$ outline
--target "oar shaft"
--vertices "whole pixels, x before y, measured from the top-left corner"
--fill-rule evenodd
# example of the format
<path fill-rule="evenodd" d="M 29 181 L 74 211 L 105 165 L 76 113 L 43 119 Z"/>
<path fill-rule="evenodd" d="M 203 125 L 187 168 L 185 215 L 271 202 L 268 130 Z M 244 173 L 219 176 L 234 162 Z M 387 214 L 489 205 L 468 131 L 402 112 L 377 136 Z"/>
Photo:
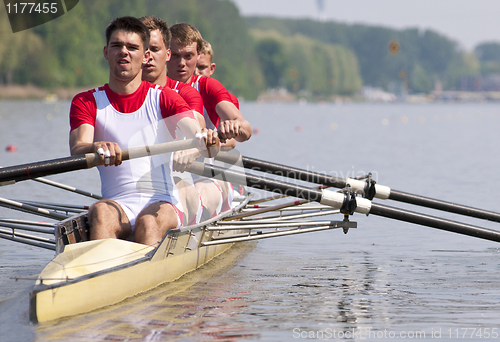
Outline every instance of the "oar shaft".
<path fill-rule="evenodd" d="M 244 168 L 262 172 L 270 173 L 281 176 L 313 183 L 339 188 L 344 188 L 347 184 L 345 179 L 344 179 L 297 168 L 260 160 L 248 157 L 240 156 L 228 153 L 219 153 L 216 157 L 216 159 L 233 165 L 241 164 Z"/>
<path fill-rule="evenodd" d="M 431 216 L 418 213 L 388 206 L 385 206 L 374 203 L 372 203 L 370 214 L 398 220 L 421 225 L 448 231 L 484 239 L 493 241 L 500 242 L 500 232 L 462 223 Z"/>
<path fill-rule="evenodd" d="M 77 170 L 91 168 L 100 165 L 101 161 L 99 154 L 95 153 L 87 153 L 87 154 L 62 158 L 21 165 L 0 168 L 0 184 L 14 182 Z M 196 139 L 187 139 L 148 146 L 133 148 L 122 151 L 122 159 L 126 160 L 183 150 L 196 147 Z"/>
<path fill-rule="evenodd" d="M 500 213 L 493 212 L 449 202 L 442 201 L 422 196 L 411 194 L 396 190 L 391 189 L 389 199 L 397 201 L 416 205 L 463 215 L 497 222 L 500 222 Z"/>
<path fill-rule="evenodd" d="M 199 163 L 195 162 L 189 171 L 207 177 L 215 177 L 218 179 L 227 180 L 251 187 L 279 193 L 286 193 L 287 195 L 321 203 L 340 209 L 342 205 L 342 194 L 328 189 L 319 190 L 302 186 L 269 179 L 222 168 L 217 166 Z M 500 232 L 427 215 L 373 203 L 366 199 L 358 197 L 356 212 L 360 213 L 376 215 L 444 230 L 488 240 L 500 242 Z"/>
<path fill-rule="evenodd" d="M 55 250 L 55 243 L 49 239 L 27 234 L 17 233 L 15 235 L 9 232 L 0 229 L 0 238 L 6 239 L 12 241 L 26 244 L 51 250 Z"/>
<path fill-rule="evenodd" d="M 88 168 L 97 165 L 92 165 L 92 154 L 87 154 L 44 161 L 1 168 L 0 171 L 0 183 L 12 181 L 20 181 L 28 179 L 40 177 Z M 99 160 L 98 155 L 94 154 L 97 156 L 95 159 Z"/>
<path fill-rule="evenodd" d="M 291 167 L 247 157 L 232 155 L 225 153 L 221 153 L 215 158 L 230 164 L 242 163 L 243 167 L 249 169 L 262 172 L 265 172 L 313 183 L 339 188 L 344 188 L 348 183 L 356 191 L 362 191 L 366 182 L 352 179 L 343 179 L 307 170 Z M 500 222 L 500 213 L 490 211 L 426 197 L 407 193 L 376 184 L 375 187 L 375 198 L 388 199 L 411 204 L 449 212 L 471 217 L 488 220 L 496 222 Z"/>
<path fill-rule="evenodd" d="M 60 214 L 56 212 L 40 208 L 24 203 L 19 202 L 3 198 L 0 198 L 0 206 L 2 206 L 22 211 L 31 213 L 37 215 L 59 220 L 63 220 L 67 218 L 67 215 Z"/>
<path fill-rule="evenodd" d="M 56 187 L 65 190 L 83 195 L 89 197 L 99 200 L 103 198 L 102 197 L 86 191 L 70 186 L 57 182 L 43 178 L 34 178 L 33 181 L 39 182 L 48 185 Z"/>

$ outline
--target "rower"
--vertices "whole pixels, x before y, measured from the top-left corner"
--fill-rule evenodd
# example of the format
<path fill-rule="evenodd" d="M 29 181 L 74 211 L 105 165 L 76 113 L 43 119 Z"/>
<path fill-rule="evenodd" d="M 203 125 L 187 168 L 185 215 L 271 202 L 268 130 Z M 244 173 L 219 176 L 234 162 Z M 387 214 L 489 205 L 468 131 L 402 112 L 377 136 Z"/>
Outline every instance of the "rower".
<path fill-rule="evenodd" d="M 241 113 L 232 101 L 228 91 L 220 82 L 210 77 L 195 75 L 196 65 L 203 43 L 203 39 L 199 31 L 192 25 L 185 23 L 179 23 L 170 27 L 172 36 L 170 46 L 172 55 L 167 64 L 167 75 L 172 79 L 191 85 L 199 91 L 203 99 L 204 108 L 203 112 L 207 128 L 217 129 L 221 140 L 221 148 L 227 147 L 234 148 L 234 142 L 231 147 L 231 139 L 241 142 L 248 140 L 252 133 L 250 123 L 246 121 Z M 218 181 L 205 178 L 201 178 L 196 181 L 195 185 L 199 191 L 203 201 L 203 205 L 211 216 L 218 214 L 222 207 L 223 201 L 227 196 Z"/>
<path fill-rule="evenodd" d="M 143 66 L 142 79 L 159 86 L 164 87 L 166 86 L 176 91 L 186 102 L 194 112 L 202 128 L 206 127 L 203 115 L 203 102 L 201 96 L 197 90 L 188 85 L 171 79 L 167 77 L 167 68 L 166 63 L 170 58 L 171 53 L 170 48 L 170 31 L 166 22 L 159 18 L 152 16 L 147 16 L 140 19 L 145 26 L 149 29 L 151 37 L 149 47 L 150 54 L 147 63 Z M 174 180 L 178 190 L 180 199 L 184 209 L 184 225 L 191 225 L 200 222 L 203 209 L 201 198 L 197 190 L 195 189 L 193 180 L 190 173 L 184 172 L 174 172 Z M 188 151 L 180 151 L 173 154 L 175 162 L 174 167 L 175 170 L 184 171 L 195 160 L 201 155 L 197 152 L 192 154 Z"/>
<path fill-rule="evenodd" d="M 199 57 L 197 61 L 195 74 L 200 76 L 211 77 L 215 71 L 216 65 L 213 61 L 214 52 L 210 43 L 203 38 Z M 224 211 L 230 208 L 234 195 L 234 191 L 242 196 L 244 189 L 241 184 L 219 181 L 219 183 L 223 190 L 223 196 L 224 194 L 222 209 Z M 230 141 L 225 143 L 222 150 L 227 151 L 236 147 L 236 139 L 230 139 Z M 237 98 L 234 94 L 230 93 L 231 99 L 234 105 L 239 109 L 239 102 Z"/>
<path fill-rule="evenodd" d="M 168 155 L 134 159 L 122 162 L 122 148 L 128 148 L 151 145 L 173 139 L 171 132 L 178 128 L 186 137 L 193 138 L 203 131 L 208 134 L 202 141 L 209 146 L 216 144 L 217 136 L 215 132 L 201 128 L 192 111 L 183 99 L 174 91 L 168 88 L 159 89 L 142 79 L 142 64 L 147 61 L 150 53 L 148 49 L 150 34 L 148 29 L 139 19 L 131 17 L 113 19 L 106 29 L 106 45 L 104 49 L 104 56 L 109 65 L 109 83 L 102 87 L 78 94 L 73 99 L 70 111 L 70 146 L 72 155 L 95 153 L 100 154 L 102 166 L 98 166 L 100 175 L 103 200 L 97 202 L 89 209 L 90 239 L 118 238 L 127 239 L 133 234 L 136 242 L 154 246 L 158 244 L 169 229 L 180 227 L 182 223 L 182 209 L 172 177 Z"/>
<path fill-rule="evenodd" d="M 197 61 L 195 74 L 207 77 L 211 77 L 215 71 L 216 65 L 213 61 L 214 52 L 212 47 L 210 43 L 204 39 L 203 39 L 202 43 L 202 47 Z M 237 98 L 234 94 L 230 93 L 231 99 L 235 106 L 239 109 L 239 102 Z"/>

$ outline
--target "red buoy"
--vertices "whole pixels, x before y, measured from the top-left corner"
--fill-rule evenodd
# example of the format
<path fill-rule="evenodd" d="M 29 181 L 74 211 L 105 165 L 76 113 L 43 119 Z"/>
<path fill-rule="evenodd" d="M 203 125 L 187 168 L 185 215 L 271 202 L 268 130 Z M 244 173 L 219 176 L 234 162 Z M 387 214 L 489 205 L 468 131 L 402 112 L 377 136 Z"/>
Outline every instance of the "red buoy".
<path fill-rule="evenodd" d="M 7 145 L 5 149 L 8 152 L 15 152 L 17 151 L 17 147 L 15 145 L 9 144 L 11 145 Z"/>
<path fill-rule="evenodd" d="M 258 128 L 254 128 L 253 130 L 253 134 L 255 134 L 256 135 L 260 133 L 260 129 Z"/>

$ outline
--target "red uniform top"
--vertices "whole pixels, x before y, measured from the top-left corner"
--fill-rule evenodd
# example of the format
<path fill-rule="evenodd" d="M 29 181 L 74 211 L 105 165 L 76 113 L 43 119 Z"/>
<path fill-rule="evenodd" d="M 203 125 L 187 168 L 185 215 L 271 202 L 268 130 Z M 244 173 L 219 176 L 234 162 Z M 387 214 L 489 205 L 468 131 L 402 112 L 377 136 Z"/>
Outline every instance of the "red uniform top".
<path fill-rule="evenodd" d="M 233 102 L 229 93 L 225 87 L 217 80 L 213 78 L 197 75 L 193 75 L 188 84 L 198 90 L 203 100 L 203 106 L 204 108 L 203 113 L 208 128 L 217 128 L 219 124 L 220 118 L 215 109 L 217 104 L 223 101 Z"/>
<path fill-rule="evenodd" d="M 70 110 L 70 121 L 71 131 L 83 124 L 89 124 L 95 127 L 97 108 L 96 101 L 94 97 L 95 89 L 78 94 L 73 98 Z M 134 93 L 125 95 L 118 94 L 112 91 L 107 84 L 98 89 L 104 90 L 110 102 L 114 109 L 121 113 L 132 113 L 138 110 L 143 104 L 150 89 L 155 88 L 155 85 L 143 80 L 141 84 Z M 162 117 L 166 118 L 176 114 L 189 112 L 192 117 L 192 111 L 179 94 L 169 88 L 166 87 L 161 91 L 159 103 Z"/>
<path fill-rule="evenodd" d="M 177 92 L 184 99 L 191 109 L 196 111 L 201 114 L 203 113 L 203 101 L 201 96 L 199 92 L 188 84 L 177 81 L 170 79 L 167 75 L 167 81 L 166 86 Z"/>
<path fill-rule="evenodd" d="M 231 94 L 230 95 L 233 103 L 239 110 L 239 101 L 237 97 L 235 95 Z"/>

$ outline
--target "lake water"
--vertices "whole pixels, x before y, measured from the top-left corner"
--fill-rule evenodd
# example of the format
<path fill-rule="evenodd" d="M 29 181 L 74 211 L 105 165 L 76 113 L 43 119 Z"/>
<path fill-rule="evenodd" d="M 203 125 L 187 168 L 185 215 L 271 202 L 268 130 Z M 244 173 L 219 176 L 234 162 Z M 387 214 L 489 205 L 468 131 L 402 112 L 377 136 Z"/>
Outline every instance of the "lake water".
<path fill-rule="evenodd" d="M 263 240 L 254 245 L 240 245 L 220 259 L 185 277 L 114 306 L 81 316 L 38 325 L 28 324 L 28 292 L 34 281 L 13 279 L 35 277 L 54 255 L 50 252 L 0 239 L 0 341 L 255 341 L 289 341 L 310 339 L 362 341 L 384 341 L 404 339 L 455 341 L 493 340 L 500 338 L 500 244 L 374 216 L 355 214 L 352 219 L 359 224 L 346 235 L 339 230 Z M 372 172 L 378 183 L 399 190 L 500 212 L 498 172 L 500 166 L 498 128 L 500 124 L 500 105 L 487 103 L 463 104 L 273 104 L 241 103 L 241 110 L 257 131 L 250 141 L 238 146 L 243 155 L 344 177 Z M 68 156 L 68 102 L 47 103 L 36 101 L 16 102 L 2 101 L 0 105 L 0 165 L 6 166 Z M 0 197 L 89 204 L 92 200 L 32 182 L 0 187 Z M 98 173 L 94 170 L 85 170 L 47 178 L 99 193 Z M 381 200 L 374 201 L 499 230 L 498 224 Z M 0 217 L 20 217 L 24 215 L 0 208 Z M 10 154 L 3 149 L 9 144 L 15 144 L 19 151 Z"/>

